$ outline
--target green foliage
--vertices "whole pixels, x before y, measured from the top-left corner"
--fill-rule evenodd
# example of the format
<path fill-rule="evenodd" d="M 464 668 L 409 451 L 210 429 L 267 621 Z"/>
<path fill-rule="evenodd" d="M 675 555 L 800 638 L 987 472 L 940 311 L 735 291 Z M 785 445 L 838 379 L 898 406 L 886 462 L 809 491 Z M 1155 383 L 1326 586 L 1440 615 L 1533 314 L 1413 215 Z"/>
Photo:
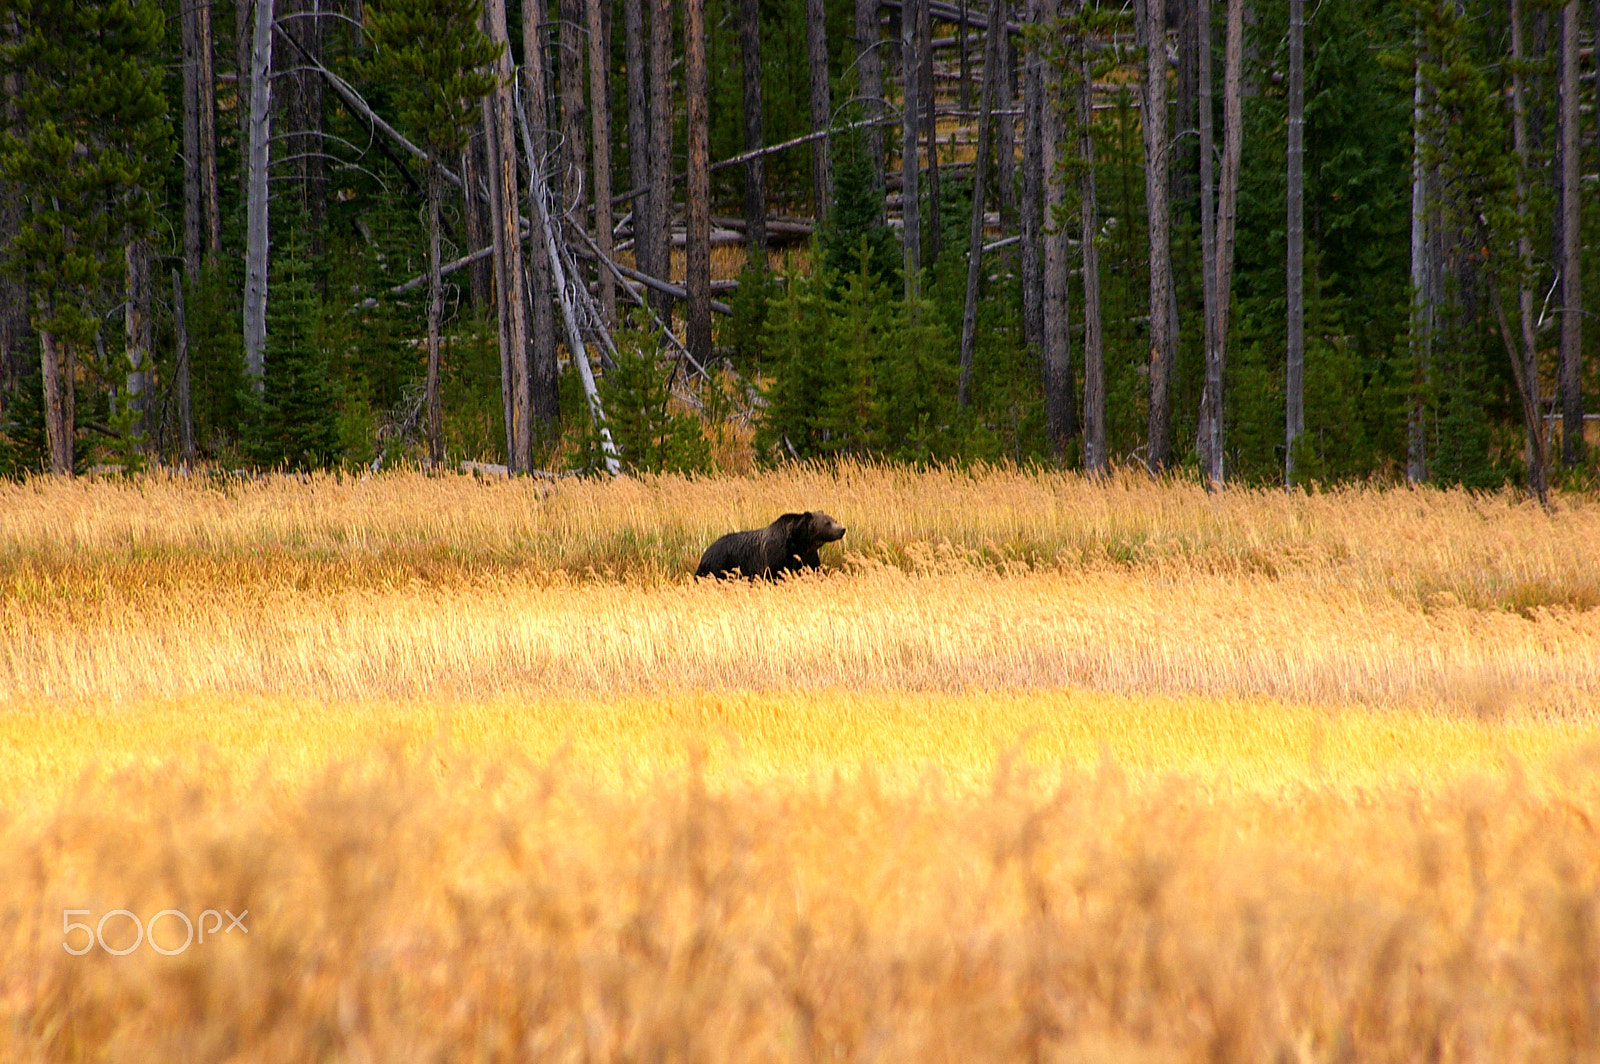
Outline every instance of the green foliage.
<path fill-rule="evenodd" d="M 826 274 L 811 278 L 789 276 L 782 300 L 774 304 L 768 321 L 767 344 L 774 366 L 774 379 L 767 396 L 769 404 L 758 433 L 758 448 L 771 458 L 874 454 L 912 460 L 948 457 L 954 452 L 952 433 L 955 364 L 953 336 L 927 301 L 908 307 L 874 270 L 866 237 L 858 246 L 856 269 L 839 283 Z"/>
<path fill-rule="evenodd" d="M 761 373 L 766 352 L 766 329 L 770 305 L 782 295 L 774 273 L 748 266 L 740 275 L 739 284 L 728 299 L 733 311 L 731 318 L 721 329 L 719 337 L 728 347 L 734 367 L 742 374 Z"/>
<path fill-rule="evenodd" d="M 824 270 L 831 276 L 840 279 L 849 277 L 859 269 L 865 254 L 865 265 L 874 283 L 892 289 L 900 283 L 902 253 L 899 244 L 884 220 L 884 204 L 873 186 L 873 170 L 861 130 L 852 130 L 832 138 L 832 155 L 834 179 L 833 198 L 817 242 Z"/>
<path fill-rule="evenodd" d="M 310 268 L 294 239 L 278 259 L 268 311 L 268 333 L 264 386 L 259 393 L 247 389 L 240 398 L 246 414 L 245 448 L 249 458 L 259 466 L 303 470 L 331 467 L 341 456 L 337 383 L 329 374 L 329 355 L 325 344 L 322 301 L 310 277 Z"/>
<path fill-rule="evenodd" d="M 17 478 L 49 468 L 45 423 L 42 379 L 36 360 L 19 382 L 19 387 L 9 395 L 0 426 L 0 477 Z"/>
<path fill-rule="evenodd" d="M 5 9 L 14 26 L 0 49 L 0 72 L 17 77 L 20 90 L 12 101 L 17 118 L 0 138 L 0 180 L 10 181 L 26 206 L 6 256 L 7 269 L 26 279 L 33 297 L 33 324 L 75 345 L 91 342 L 107 292 L 121 276 L 121 248 L 131 236 L 146 233 L 155 221 L 149 190 L 160 185 L 159 165 L 171 156 L 165 103 L 160 90 L 164 16 L 155 0 L 10 0 Z"/>
<path fill-rule="evenodd" d="M 691 412 L 676 410 L 669 383 L 677 370 L 672 362 L 658 359 L 658 337 L 640 313 L 636 315 L 630 327 L 619 329 L 616 335 L 617 359 L 597 381 L 597 390 L 619 460 L 626 471 L 636 473 L 684 473 L 709 471 L 712 463 L 709 444 L 703 432 L 700 418 Z M 591 470 L 604 468 L 600 437 L 592 419 L 588 417 L 579 466 Z"/>
<path fill-rule="evenodd" d="M 478 28 L 483 9 L 480 0 L 370 0 L 365 9 L 365 23 L 371 34 L 371 53 L 361 66 L 367 78 L 386 83 L 402 125 L 415 132 L 425 149 L 445 159 L 453 159 L 465 146 L 482 97 L 495 86 L 495 77 L 484 68 L 499 56 L 500 48 Z"/>

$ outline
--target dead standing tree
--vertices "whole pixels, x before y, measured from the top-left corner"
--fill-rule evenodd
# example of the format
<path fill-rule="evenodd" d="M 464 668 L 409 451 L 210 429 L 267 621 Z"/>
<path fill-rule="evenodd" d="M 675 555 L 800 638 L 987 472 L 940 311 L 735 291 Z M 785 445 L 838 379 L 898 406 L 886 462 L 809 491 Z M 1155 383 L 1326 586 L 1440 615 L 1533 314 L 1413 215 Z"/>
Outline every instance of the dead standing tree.
<path fill-rule="evenodd" d="M 554 295 L 551 260 L 544 244 L 534 240 L 530 249 L 528 275 L 531 297 L 530 336 L 532 345 L 529 375 L 530 404 L 537 429 L 544 442 L 553 439 L 559 426 L 558 372 L 553 305 Z M 549 118 L 546 39 L 544 26 L 539 19 L 526 17 L 535 8 L 527 7 L 524 11 L 523 29 L 524 61 L 519 89 L 522 106 L 519 113 L 529 127 L 529 156 L 543 161 L 548 153 Z M 539 185 L 530 178 L 528 194 L 531 218 L 538 218 Z"/>
<path fill-rule="evenodd" d="M 764 147 L 760 19 L 759 0 L 739 0 L 743 119 L 743 145 L 745 153 L 754 152 Z M 766 217 L 766 193 L 763 156 L 755 155 L 745 163 L 745 214 L 749 265 L 757 271 L 765 271 L 767 246 Z"/>
<path fill-rule="evenodd" d="M 1167 134 L 1167 80 L 1165 0 L 1138 0 L 1135 14 L 1146 60 L 1142 86 L 1140 124 L 1143 137 L 1149 243 L 1149 392 L 1147 446 L 1147 466 L 1152 473 L 1165 469 L 1171 462 L 1171 386 L 1176 350 L 1170 307 L 1173 298 L 1171 266 L 1169 163 L 1170 155 Z"/>
<path fill-rule="evenodd" d="M 965 412 L 971 404 L 971 378 L 976 335 L 976 310 L 983 248 L 986 174 L 990 145 L 993 107 L 999 80 L 998 50 L 1004 46 L 1004 0 L 990 0 L 990 16 L 985 39 L 984 68 L 980 98 L 977 153 L 974 165 L 964 309 L 960 342 L 960 371 L 957 397 L 958 407 Z"/>
<path fill-rule="evenodd" d="M 705 47 L 704 0 L 684 0 L 684 30 L 686 117 L 688 152 L 686 197 L 687 204 L 685 288 L 688 296 L 687 321 L 687 344 L 691 357 L 704 366 L 712 356 L 710 293 L 709 89 Z"/>
<path fill-rule="evenodd" d="M 827 44 L 823 0 L 806 0 L 805 9 L 811 131 L 815 133 L 828 129 L 831 121 Z M 832 180 L 828 138 L 823 137 L 811 142 L 812 178 L 815 217 L 820 223 L 826 215 L 832 192 Z M 690 45 L 686 39 L 686 55 Z"/>
<path fill-rule="evenodd" d="M 490 201 L 495 237 L 494 241 L 501 348 L 502 385 L 504 397 L 508 468 L 513 472 L 526 472 L 531 466 L 531 397 L 525 273 L 519 247 L 517 148 L 513 125 L 516 111 L 512 95 L 514 76 L 511 64 L 504 0 L 487 0 L 484 11 L 486 35 L 500 47 L 500 55 L 493 68 L 498 80 L 493 91 L 482 99 L 490 155 Z"/>
<path fill-rule="evenodd" d="M 585 0 L 588 42 L 591 132 L 593 148 L 594 202 L 594 239 L 603 255 L 612 257 L 613 235 L 611 196 L 610 109 L 607 70 L 610 54 L 609 41 L 606 31 L 608 23 L 602 16 L 601 0 Z M 608 328 L 616 324 L 616 305 L 613 276 L 602 268 L 598 273 L 601 310 Z"/>

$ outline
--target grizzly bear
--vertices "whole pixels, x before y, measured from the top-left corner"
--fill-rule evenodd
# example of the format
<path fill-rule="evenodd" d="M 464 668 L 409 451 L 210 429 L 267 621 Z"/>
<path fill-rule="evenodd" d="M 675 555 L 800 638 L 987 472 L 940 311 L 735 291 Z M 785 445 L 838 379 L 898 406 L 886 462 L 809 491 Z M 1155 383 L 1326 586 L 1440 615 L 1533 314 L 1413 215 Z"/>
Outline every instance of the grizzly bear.
<path fill-rule="evenodd" d="M 749 579 L 761 578 L 774 579 L 781 573 L 820 568 L 819 546 L 840 540 L 847 530 L 826 513 L 814 512 L 784 514 L 764 529 L 736 532 L 721 536 L 704 552 L 696 572 L 697 577 L 715 576 L 720 579 L 736 575 Z"/>

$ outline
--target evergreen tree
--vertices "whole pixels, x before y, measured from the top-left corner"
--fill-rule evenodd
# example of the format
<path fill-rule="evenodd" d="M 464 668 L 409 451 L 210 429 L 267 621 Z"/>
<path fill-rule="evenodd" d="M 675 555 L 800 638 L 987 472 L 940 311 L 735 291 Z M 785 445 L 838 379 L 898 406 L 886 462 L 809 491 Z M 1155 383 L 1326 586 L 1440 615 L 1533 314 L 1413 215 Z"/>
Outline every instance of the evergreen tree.
<path fill-rule="evenodd" d="M 296 233 L 281 258 L 273 302 L 269 305 L 264 387 L 259 393 L 248 388 L 239 396 L 247 417 L 245 445 L 249 457 L 260 466 L 301 470 L 329 467 L 340 457 L 338 388 L 329 371 L 330 359 L 323 337 L 322 303 L 312 279 L 303 241 Z"/>
<path fill-rule="evenodd" d="M 479 27 L 482 11 L 480 0 L 375 0 L 366 10 L 374 50 L 364 66 L 368 77 L 391 84 L 400 123 L 415 132 L 433 161 L 428 165 L 427 208 L 429 243 L 426 394 L 430 462 L 439 463 L 444 459 L 440 380 L 440 333 L 443 304 L 440 255 L 443 182 L 438 160 L 458 158 L 468 141 L 481 98 L 495 86 L 495 77 L 483 68 L 500 54 L 500 49 Z"/>
<path fill-rule="evenodd" d="M 170 160 L 166 105 L 161 89 L 164 18 L 156 0 L 9 0 L 6 9 L 13 33 L 0 48 L 0 73 L 14 75 L 21 90 L 12 102 L 15 120 L 0 138 L 0 179 L 9 182 L 26 204 L 18 231 L 5 254 L 5 268 L 24 281 L 31 297 L 30 320 L 40 336 L 44 392 L 54 472 L 70 472 L 74 464 L 75 352 L 92 342 L 104 309 L 119 300 L 124 266 L 123 247 L 152 230 L 155 214 L 149 190 L 162 184 L 158 166 Z"/>

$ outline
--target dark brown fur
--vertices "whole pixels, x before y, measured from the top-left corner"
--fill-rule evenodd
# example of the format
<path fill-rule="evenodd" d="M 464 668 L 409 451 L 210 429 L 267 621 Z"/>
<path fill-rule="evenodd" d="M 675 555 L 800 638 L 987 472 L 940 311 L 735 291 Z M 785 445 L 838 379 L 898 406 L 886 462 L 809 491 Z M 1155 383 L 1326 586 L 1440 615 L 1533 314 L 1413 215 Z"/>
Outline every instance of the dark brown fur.
<path fill-rule="evenodd" d="M 820 568 L 819 546 L 842 539 L 846 530 L 826 513 L 814 512 L 784 514 L 766 528 L 726 534 L 713 542 L 703 555 L 696 572 L 697 577 L 715 576 L 719 579 L 738 575 L 748 579 L 764 578 L 772 579 L 783 573 Z"/>

